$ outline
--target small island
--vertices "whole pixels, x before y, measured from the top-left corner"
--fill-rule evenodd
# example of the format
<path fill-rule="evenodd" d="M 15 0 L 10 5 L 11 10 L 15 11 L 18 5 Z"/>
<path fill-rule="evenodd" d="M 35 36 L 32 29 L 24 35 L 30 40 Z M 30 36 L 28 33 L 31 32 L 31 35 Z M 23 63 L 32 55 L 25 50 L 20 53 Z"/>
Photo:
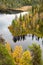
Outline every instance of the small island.
<path fill-rule="evenodd" d="M 27 14 L 22 16 L 21 13 L 19 18 L 18 19 L 16 15 L 15 20 L 13 20 L 11 25 L 8 27 L 10 31 L 14 37 L 17 36 L 17 37 L 20 36 L 24 36 L 28 34 L 32 34 L 38 36 L 36 37 L 42 38 L 43 36 L 43 16 L 42 18 L 43 14 L 42 12 L 38 13 L 40 12 L 36 9 L 38 8 L 34 9 L 33 11 L 29 11 L 31 12 Z"/>

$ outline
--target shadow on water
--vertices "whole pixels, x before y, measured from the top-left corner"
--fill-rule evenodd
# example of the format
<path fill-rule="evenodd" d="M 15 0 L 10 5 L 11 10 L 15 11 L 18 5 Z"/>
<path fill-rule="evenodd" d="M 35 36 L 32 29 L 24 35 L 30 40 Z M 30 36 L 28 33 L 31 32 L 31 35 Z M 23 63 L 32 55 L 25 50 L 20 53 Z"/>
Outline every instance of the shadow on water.
<path fill-rule="evenodd" d="M 32 34 L 32 41 L 34 38 L 34 34 Z M 39 41 L 40 38 L 38 37 L 35 39 Z"/>
<path fill-rule="evenodd" d="M 13 37 L 13 41 L 16 42 L 17 42 L 17 37 Z"/>
<path fill-rule="evenodd" d="M 0 10 L 0 14 L 5 14 L 3 13 L 10 14 L 15 14 L 23 12 L 24 11 L 18 10 L 7 9 L 5 10 Z"/>
<path fill-rule="evenodd" d="M 34 38 L 34 33 L 32 36 L 32 41 Z"/>
<path fill-rule="evenodd" d="M 37 37 L 36 40 L 39 41 L 40 37 Z"/>
<path fill-rule="evenodd" d="M 28 36 L 28 37 L 32 37 L 32 40 L 34 40 L 34 36 L 37 41 L 39 41 L 40 37 L 38 37 L 37 36 L 35 37 L 34 33 L 33 35 L 21 35 L 21 36 L 15 36 L 13 37 L 13 40 L 15 42 L 23 40 L 23 41 L 26 40 L 26 36 Z M 42 40 L 42 44 L 43 44 L 43 40 Z M 42 39 L 42 38 L 41 38 Z"/>
<path fill-rule="evenodd" d="M 21 36 L 21 41 L 23 37 L 21 34 L 20 38 Z"/>
<path fill-rule="evenodd" d="M 30 35 L 26 35 L 16 36 L 13 37 L 13 41 L 16 43 L 18 41 L 24 40 L 22 41 L 26 40 L 26 36 L 31 37 L 32 37 L 32 40 L 34 40 L 34 37 L 38 42 L 41 38 L 42 42 L 42 46 L 43 44 L 43 38 L 42 37 L 40 38 L 34 35 L 35 34 L 32 35 L 28 34 Z M 0 36 L 0 40 L 2 40 L 0 42 L 3 42 L 4 41 Z M 6 42 L 2 43 L 4 44 Z"/>
<path fill-rule="evenodd" d="M 17 38 L 18 42 L 20 40 L 20 36 L 18 36 Z"/>
<path fill-rule="evenodd" d="M 25 40 L 25 35 L 23 35 L 23 40 Z"/>
<path fill-rule="evenodd" d="M 24 42 L 25 38 L 25 35 L 21 35 L 23 36 L 19 36 L 13 37 L 13 41 L 16 42 L 17 42 L 18 39 L 18 41 L 23 40 Z"/>
<path fill-rule="evenodd" d="M 43 39 L 42 41 L 42 46 L 43 44 Z"/>

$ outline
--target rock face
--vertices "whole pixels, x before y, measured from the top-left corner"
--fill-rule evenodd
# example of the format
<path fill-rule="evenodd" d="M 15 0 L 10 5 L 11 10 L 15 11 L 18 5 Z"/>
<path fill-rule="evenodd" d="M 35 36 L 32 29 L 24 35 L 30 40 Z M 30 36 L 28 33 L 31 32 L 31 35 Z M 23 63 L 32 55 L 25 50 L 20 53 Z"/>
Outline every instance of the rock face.
<path fill-rule="evenodd" d="M 0 34 L 0 43 L 5 44 L 5 40 Z"/>

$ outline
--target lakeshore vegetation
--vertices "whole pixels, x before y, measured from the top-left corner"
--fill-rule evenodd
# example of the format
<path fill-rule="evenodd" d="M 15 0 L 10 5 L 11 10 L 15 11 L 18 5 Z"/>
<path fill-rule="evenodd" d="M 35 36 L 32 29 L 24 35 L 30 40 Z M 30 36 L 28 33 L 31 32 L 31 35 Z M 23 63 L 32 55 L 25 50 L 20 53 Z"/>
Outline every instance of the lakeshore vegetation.
<path fill-rule="evenodd" d="M 43 20 L 40 15 L 40 19 L 38 13 L 35 13 L 34 16 L 31 12 L 31 14 L 27 14 L 23 16 L 20 14 L 20 18 L 16 18 L 18 17 L 16 16 L 15 20 L 13 20 L 11 25 L 8 27 L 13 36 L 20 36 L 29 34 L 33 34 L 37 36 L 38 37 L 42 38 L 43 36 Z M 41 16 L 41 13 L 40 14 Z"/>
<path fill-rule="evenodd" d="M 41 54 L 41 50 L 40 45 L 36 44 L 32 44 L 29 48 L 29 50 L 25 49 L 27 50 L 23 50 L 22 46 L 15 46 L 14 50 L 11 49 L 13 48 L 11 48 L 9 43 L 7 42 L 4 46 L 1 42 L 0 45 L 0 65 L 36 65 L 36 64 L 38 65 L 42 65 L 42 60 L 41 56 L 42 58 Z"/>
<path fill-rule="evenodd" d="M 30 14 L 27 14 L 23 16 L 20 14 L 20 17 L 18 19 L 16 15 L 15 20 L 13 20 L 11 26 L 8 27 L 13 36 L 20 36 L 29 34 L 33 34 L 37 36 L 42 38 L 43 36 L 43 2 L 42 4 L 43 1 L 41 0 L 42 1 L 38 0 L 40 1 L 36 4 L 34 5 L 32 5 L 32 10 L 31 8 Z"/>
<path fill-rule="evenodd" d="M 13 37 L 17 37 L 18 38 L 23 36 L 23 39 L 25 35 L 30 34 L 35 35 L 39 38 L 43 38 L 43 0 L 21 0 L 23 1 L 19 0 L 0 0 L 0 11 L 6 11 L 11 8 L 12 9 L 23 7 L 24 6 L 28 6 L 26 5 L 30 6 L 31 4 L 32 8 L 31 11 L 27 14 L 23 15 L 22 17 L 21 13 L 19 18 L 17 18 L 17 15 L 13 21 L 12 19 L 12 22 L 10 26 L 8 28 L 11 33 L 13 36 Z M 4 42 L 6 41 L 3 39 L 1 39 L 0 42 L 0 65 L 43 65 L 42 52 L 40 45 L 39 45 L 35 43 L 31 44 L 33 45 L 26 47 L 29 48 L 25 50 L 21 47 L 23 46 L 18 46 L 16 45 L 13 50 L 8 42 Z"/>
<path fill-rule="evenodd" d="M 38 5 L 36 6 L 40 7 L 40 9 L 43 13 L 43 0 L 21 0 L 23 1 L 19 0 L 0 0 L 0 13 L 14 13 L 15 11 L 15 9 L 20 8 L 24 6 L 35 6 Z M 21 11 L 22 11 L 22 10 L 21 9 Z"/>

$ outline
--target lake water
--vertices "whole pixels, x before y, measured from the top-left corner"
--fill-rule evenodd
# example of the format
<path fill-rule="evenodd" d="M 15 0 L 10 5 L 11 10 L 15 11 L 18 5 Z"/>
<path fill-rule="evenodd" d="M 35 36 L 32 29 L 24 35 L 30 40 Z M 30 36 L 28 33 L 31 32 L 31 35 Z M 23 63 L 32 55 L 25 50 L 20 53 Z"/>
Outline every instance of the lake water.
<path fill-rule="evenodd" d="M 17 41 L 16 44 L 13 40 L 13 37 L 10 32 L 8 28 L 9 25 L 11 25 L 13 18 L 14 20 L 16 15 L 17 15 L 18 18 L 20 16 L 20 13 L 18 14 L 0 14 L 0 36 L 2 33 L 3 38 L 8 42 L 9 42 L 9 43 L 13 49 L 16 45 L 20 45 L 24 48 L 22 49 L 27 49 L 27 47 L 33 43 L 35 43 L 40 44 L 42 51 L 43 54 L 43 50 L 42 39 L 40 37 L 39 41 L 35 39 L 37 38 L 36 37 L 35 35 L 33 40 L 32 41 L 32 36 L 29 37 L 29 35 L 26 36 L 26 40 L 22 41 L 24 40 Z M 28 12 L 24 12 L 22 13 L 21 14 L 23 15 L 27 13 Z"/>

